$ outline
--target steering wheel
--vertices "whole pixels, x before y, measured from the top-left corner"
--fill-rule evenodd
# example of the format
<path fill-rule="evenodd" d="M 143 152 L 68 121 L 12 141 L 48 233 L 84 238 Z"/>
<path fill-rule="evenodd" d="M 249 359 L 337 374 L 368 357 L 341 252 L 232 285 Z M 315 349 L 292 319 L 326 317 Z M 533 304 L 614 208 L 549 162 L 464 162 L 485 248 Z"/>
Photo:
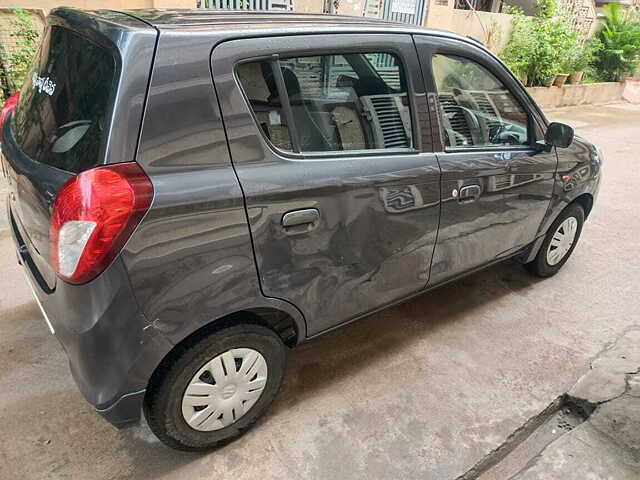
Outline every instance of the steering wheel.
<path fill-rule="evenodd" d="M 506 145 L 520 145 L 522 144 L 520 132 L 513 130 L 513 125 L 509 124 L 500 124 L 496 130 L 491 136 L 490 140 L 492 144 Z"/>

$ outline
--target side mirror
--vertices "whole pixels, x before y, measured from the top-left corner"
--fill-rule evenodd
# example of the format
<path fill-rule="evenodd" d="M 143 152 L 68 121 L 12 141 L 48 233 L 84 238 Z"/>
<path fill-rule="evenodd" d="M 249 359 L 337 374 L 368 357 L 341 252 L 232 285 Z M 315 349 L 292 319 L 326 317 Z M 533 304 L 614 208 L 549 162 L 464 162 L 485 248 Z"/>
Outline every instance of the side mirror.
<path fill-rule="evenodd" d="M 545 144 L 561 148 L 565 148 L 571 145 L 574 137 L 574 132 L 573 128 L 565 124 L 556 122 L 549 123 L 549 125 L 545 134 Z"/>

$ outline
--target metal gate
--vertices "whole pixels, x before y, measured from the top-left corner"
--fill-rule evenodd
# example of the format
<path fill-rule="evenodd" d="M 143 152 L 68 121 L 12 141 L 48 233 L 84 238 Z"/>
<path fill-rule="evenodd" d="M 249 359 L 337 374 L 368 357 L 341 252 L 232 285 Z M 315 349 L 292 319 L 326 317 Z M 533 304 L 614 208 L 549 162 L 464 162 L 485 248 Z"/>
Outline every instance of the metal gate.
<path fill-rule="evenodd" d="M 428 0 L 366 0 L 363 16 L 368 17 L 372 17 L 409 24 L 418 25 L 422 26 L 425 19 L 425 13 Z"/>
<path fill-rule="evenodd" d="M 239 10 L 257 10 L 288 11 L 293 11 L 293 0 L 198 0 L 198 8 L 205 9 Z"/>

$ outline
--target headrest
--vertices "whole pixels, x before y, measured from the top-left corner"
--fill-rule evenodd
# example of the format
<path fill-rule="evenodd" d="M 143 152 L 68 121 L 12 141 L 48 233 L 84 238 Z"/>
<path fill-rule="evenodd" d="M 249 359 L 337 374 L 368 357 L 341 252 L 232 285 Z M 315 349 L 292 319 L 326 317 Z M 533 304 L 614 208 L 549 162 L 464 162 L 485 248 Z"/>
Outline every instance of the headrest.
<path fill-rule="evenodd" d="M 290 97 L 299 95 L 301 91 L 298 79 L 294 72 L 289 67 L 281 67 L 282 74 L 287 92 Z M 262 64 L 262 69 L 265 82 L 270 93 L 270 102 L 274 99 L 279 98 L 276 81 L 270 63 L 264 62 Z"/>

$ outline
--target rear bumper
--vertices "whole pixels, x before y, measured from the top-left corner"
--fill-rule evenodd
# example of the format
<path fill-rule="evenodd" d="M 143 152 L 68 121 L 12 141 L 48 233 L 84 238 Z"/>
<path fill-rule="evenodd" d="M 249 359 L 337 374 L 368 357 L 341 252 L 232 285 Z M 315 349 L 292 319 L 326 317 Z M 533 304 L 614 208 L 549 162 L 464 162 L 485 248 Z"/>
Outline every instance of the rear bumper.
<path fill-rule="evenodd" d="M 13 238 L 20 262 L 35 296 L 51 329 L 67 354 L 72 375 L 79 389 L 88 401 L 107 421 L 120 428 L 139 421 L 144 393 L 149 377 L 164 354 L 170 347 L 148 322 L 139 310 L 131 290 L 128 275 L 121 259 L 117 259 L 96 279 L 84 285 L 72 285 L 59 280 L 52 289 L 43 283 L 9 208 L 9 219 Z"/>
<path fill-rule="evenodd" d="M 108 422 L 118 428 L 124 428 L 136 424 L 139 420 L 145 393 L 145 389 L 140 391 L 129 393 L 122 396 L 110 407 L 103 409 L 96 409 Z"/>

